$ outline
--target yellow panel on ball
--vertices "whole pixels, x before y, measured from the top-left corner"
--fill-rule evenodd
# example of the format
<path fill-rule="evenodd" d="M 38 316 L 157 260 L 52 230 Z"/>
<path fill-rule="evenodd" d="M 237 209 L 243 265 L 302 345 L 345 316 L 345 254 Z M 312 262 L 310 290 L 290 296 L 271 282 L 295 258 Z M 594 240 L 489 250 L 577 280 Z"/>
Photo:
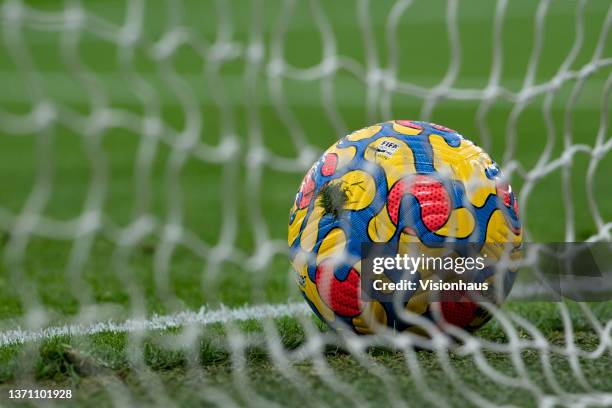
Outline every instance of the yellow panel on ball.
<path fill-rule="evenodd" d="M 416 173 L 414 162 L 414 156 L 412 151 L 404 141 L 394 137 L 381 137 L 368 145 L 364 154 L 364 158 L 368 161 L 379 164 L 384 169 L 387 180 L 388 187 L 390 187 L 398 180 L 408 175 Z"/>

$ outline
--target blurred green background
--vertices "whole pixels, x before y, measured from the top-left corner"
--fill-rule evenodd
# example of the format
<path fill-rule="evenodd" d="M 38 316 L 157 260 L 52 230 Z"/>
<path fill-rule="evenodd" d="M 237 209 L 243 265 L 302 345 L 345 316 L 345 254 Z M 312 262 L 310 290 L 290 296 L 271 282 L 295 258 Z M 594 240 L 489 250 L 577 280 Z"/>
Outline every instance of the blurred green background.
<path fill-rule="evenodd" d="M 318 154 L 347 132 L 390 118 L 431 120 L 457 130 L 484 148 L 509 172 L 515 191 L 524 194 L 525 178 L 545 152 L 550 132 L 548 164 L 568 151 L 563 134 L 572 136 L 569 144 L 595 146 L 601 119 L 609 120 L 610 111 L 602 111 L 606 83 L 612 72 L 609 1 L 587 1 L 581 14 L 578 2 L 512 0 L 500 14 L 502 26 L 498 42 L 493 34 L 497 2 L 458 1 L 456 12 L 447 13 L 447 2 L 435 0 L 401 1 L 207 1 L 126 3 L 114 0 L 73 2 L 5 0 L 2 4 L 0 59 L 0 240 L 3 256 L 0 265 L 0 329 L 14 328 L 26 314 L 56 324 L 94 304 L 96 318 L 169 312 L 222 303 L 230 306 L 297 299 L 284 247 L 288 211 L 308 163 L 298 160 L 311 150 Z M 534 179 L 521 209 L 529 241 L 567 241 L 566 224 L 573 219 L 576 240 L 585 240 L 601 231 L 588 204 L 587 173 L 592 157 L 583 151 L 542 178 Z M 581 26 L 583 41 L 568 69 L 574 73 L 595 63 L 601 65 L 580 83 L 573 77 L 561 81 L 558 89 L 549 95 L 553 130 L 546 127 L 545 93 L 525 101 L 523 109 L 501 97 L 485 100 L 487 138 L 476 118 L 484 100 L 439 99 L 427 118 L 424 98 L 366 81 L 368 73 L 384 70 L 398 81 L 426 88 L 430 97 L 456 60 L 455 90 L 485 90 L 490 79 L 495 51 L 499 53 L 499 86 L 515 94 L 550 82 L 570 52 Z M 593 197 L 604 223 L 612 219 L 612 155 L 605 151 L 593 173 Z M 563 342 L 563 325 L 553 306 L 506 305 L 537 323 L 553 342 Z M 125 335 L 95 336 L 90 347 L 119 373 L 129 365 Z M 39 378 L 66 378 L 63 362 L 66 354 L 61 340 L 41 348 L 37 368 Z M 10 379 L 28 359 L 19 346 L 0 350 L 0 382 Z M 214 364 L 230 358 L 204 341 L 200 357 L 216 383 L 225 383 L 230 374 Z M 357 374 L 356 363 L 340 353 L 330 363 L 374 394 L 378 384 Z M 163 370 L 180 366 L 177 356 L 152 346 L 144 351 L 148 365 Z M 135 221 L 146 215 L 157 222 L 127 247 L 117 244 L 121 232 L 134 231 Z M 575 309 L 571 310 L 580 345 L 596 348 L 598 339 Z M 101 212 L 102 228 L 75 236 L 74 225 L 93 209 Z M 27 114 L 47 105 L 56 113 L 55 119 L 45 131 L 35 132 L 36 118 Z M 416 387 L 408 371 L 394 356 L 376 356 L 399 374 L 407 391 Z M 305 339 L 292 321 L 283 323 L 282 343 L 293 348 Z M 589 366 L 587 375 L 606 385 L 609 357 Z M 171 376 L 169 389 L 182 399 L 181 387 L 194 388 L 193 377 Z M 165 226 L 180 224 L 189 245 L 170 243 Z M 27 227 L 26 209 L 41 215 L 32 235 L 21 235 L 17 229 Z M 418 356 L 434 378 L 446 377 L 431 355 Z M 258 386 L 269 395 L 277 394 L 278 379 L 263 376 Z M 505 336 L 494 322 L 481 335 L 496 342 Z M 573 212 L 563 194 L 562 167 L 567 167 Z M 332 58 L 343 66 L 322 76 L 319 64 Z M 162 126 L 158 135 L 145 135 L 147 119 L 157 119 Z M 477 370 L 473 363 L 458 359 L 456 368 L 465 375 Z M 226 259 L 217 265 L 209 250 L 230 249 Z M 513 370 L 508 355 L 492 361 L 498 369 Z M 564 387 L 574 384 L 566 360 L 554 368 L 568 375 Z M 609 306 L 592 308 L 600 320 L 610 319 Z M 260 166 L 252 160 L 263 147 L 270 157 Z M 220 345 L 225 341 L 221 330 L 206 334 Z M 502 393 L 505 401 L 517 402 L 513 387 Z M 458 34 L 454 48 L 448 38 L 455 20 Z M 537 353 L 528 368 L 541 372 Z M 266 362 L 255 373 L 272 375 Z M 468 377 L 475 387 L 481 387 L 483 378 Z M 257 256 L 268 252 L 270 243 L 275 250 L 270 258 Z M 279 60 L 287 69 L 274 72 Z M 334 396 L 318 389 L 319 398 Z M 140 32 L 131 44 L 129 32 Z M 599 43 L 601 55 L 592 60 Z M 533 66 L 532 84 L 526 81 Z"/>
<path fill-rule="evenodd" d="M 148 1 L 141 10 L 118 1 L 90 1 L 80 4 L 85 20 L 64 11 L 72 6 L 50 0 L 27 3 L 5 2 L 0 72 L 0 105 L 5 112 L 25 115 L 45 98 L 57 112 L 57 119 L 46 133 L 17 135 L 7 126 L 0 127 L 0 206 L 7 215 L 3 220 L 4 244 L 11 242 L 10 229 L 30 198 L 47 219 L 66 221 L 81 216 L 87 206 L 100 207 L 108 221 L 123 229 L 143 214 L 152 214 L 162 225 L 174 219 L 211 248 L 219 244 L 224 216 L 238 221 L 232 246 L 250 256 L 271 238 L 281 244 L 287 231 L 285 217 L 306 165 L 297 160 L 307 145 L 320 152 L 348 131 L 387 119 L 423 119 L 423 98 L 392 91 L 386 106 L 383 85 L 370 86 L 365 80 L 369 68 L 396 69 L 398 81 L 432 89 L 443 80 L 453 55 L 461 56 L 453 88 L 485 90 L 491 73 L 494 48 L 500 53 L 499 85 L 514 93 L 523 89 L 536 37 L 541 39 L 541 55 L 535 60 L 534 85 L 550 82 L 569 53 L 575 40 L 577 2 L 552 1 L 541 23 L 536 23 L 538 2 L 513 0 L 502 13 L 501 39 L 496 44 L 493 33 L 496 2 L 459 2 L 455 18 L 449 18 L 446 1 L 417 1 L 405 8 L 392 1 L 363 2 L 187 2 L 181 6 Z M 547 133 L 543 111 L 544 95 L 540 94 L 519 111 L 515 123 L 509 119 L 516 103 L 494 98 L 484 120 L 492 138 L 484 141 L 476 117 L 482 99 L 467 101 L 448 99 L 435 104 L 429 119 L 453 128 L 487 149 L 504 166 L 504 154 L 526 171 L 532 170 L 546 147 Z M 80 310 L 66 266 L 77 240 L 32 237 L 22 251 L 24 270 L 10 275 L 6 261 L 1 268 L 0 320 L 24 312 L 14 288 L 23 286 L 23 273 L 44 305 L 61 314 Z M 169 288 L 187 308 L 220 301 L 236 305 L 253 300 L 248 264 L 222 263 L 218 289 L 206 291 L 206 259 L 179 245 L 169 256 Z M 609 62 L 585 80 L 573 105 L 567 106 L 577 81 L 566 79 L 552 96 L 553 146 L 548 163 L 564 152 L 563 132 L 571 132 L 571 143 L 594 146 L 600 122 L 604 84 L 611 71 Z M 563 199 L 561 170 L 557 170 L 536 181 L 522 211 L 530 241 L 565 241 L 566 205 Z M 116 274 L 129 273 L 112 262 L 117 246 L 101 233 L 77 251 L 85 258 L 76 268 L 90 289 L 94 301 L 127 305 L 129 298 Z M 128 257 L 136 286 L 145 289 L 148 311 L 165 310 L 152 270 L 162 231 L 158 228 L 142 239 Z M 577 71 L 591 62 L 600 36 L 604 37 L 601 59 L 611 58 L 612 44 L 602 31 L 609 5 L 605 2 L 587 2 L 583 12 L 583 42 L 569 70 Z M 576 240 L 583 240 L 599 232 L 587 203 L 586 175 L 590 154 L 575 153 L 570 171 Z M 285 255 L 280 253 L 255 278 L 264 280 L 265 295 L 259 301 L 282 301 L 292 292 Z M 198 157 L 194 147 L 183 157 L 179 137 L 195 123 L 196 145 L 216 146 L 234 134 L 239 145 L 236 153 L 217 163 Z M 327 53 L 357 70 L 340 69 L 322 79 L 319 74 L 303 80 L 273 73 L 273 60 L 301 69 L 316 67 Z M 612 217 L 609 175 L 612 169 L 609 153 L 598 164 L 592 189 L 604 222 Z M 253 171 L 251 152 L 262 145 L 271 154 L 286 159 L 289 172 L 274 170 L 279 160 L 271 159 Z M 108 125 L 97 132 L 87 132 L 88 121 L 104 109 L 110 110 L 106 120 L 131 114 L 121 123 Z M 145 116 L 159 119 L 164 126 L 159 138 L 143 136 Z M 133 46 L 119 45 L 128 20 L 142 33 Z M 446 20 L 457 22 L 459 54 L 451 53 Z M 260 63 L 245 60 L 254 44 L 261 46 Z M 525 181 L 519 171 L 512 171 L 512 181 L 519 194 Z M 36 180 L 48 187 L 48 197 L 34 196 Z M 152 156 L 150 169 L 135 171 L 147 153 Z M 18 4 L 23 5 L 20 21 L 8 19 Z M 305 144 L 295 143 L 291 131 L 297 128 Z M 170 54 L 160 59 L 155 55 L 170 43 Z M 211 56 L 225 45 L 228 52 L 220 59 Z M 322 102 L 329 88 L 334 98 L 329 106 Z M 228 280 L 244 290 L 225 289 Z M 275 104 L 274 88 L 280 89 L 281 101 Z M 330 118 L 333 110 L 340 119 L 336 127 Z M 514 140 L 514 152 L 507 152 L 508 140 Z M 102 186 L 97 200 L 91 186 Z M 149 93 L 142 99 L 138 94 L 145 86 Z M 290 111 L 290 128 L 282 118 Z M 264 222 L 254 221 L 259 210 Z M 226 203 L 228 190 L 234 198 Z"/>

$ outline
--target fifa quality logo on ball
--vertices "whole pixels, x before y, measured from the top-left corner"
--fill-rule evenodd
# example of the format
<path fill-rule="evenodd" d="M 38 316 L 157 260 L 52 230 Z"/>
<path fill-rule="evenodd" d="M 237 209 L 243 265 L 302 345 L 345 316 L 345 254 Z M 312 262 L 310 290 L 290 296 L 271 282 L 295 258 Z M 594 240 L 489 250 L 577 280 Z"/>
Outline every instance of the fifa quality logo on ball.
<path fill-rule="evenodd" d="M 522 239 L 517 199 L 509 184 L 503 180 L 497 164 L 480 148 L 453 130 L 436 124 L 418 121 L 396 120 L 373 125 L 349 134 L 327 149 L 306 174 L 299 188 L 289 215 L 288 240 L 291 261 L 297 276 L 298 287 L 315 314 L 333 328 L 347 327 L 356 333 L 365 334 L 373 332 L 377 326 L 420 332 L 418 327 L 400 318 L 396 305 L 374 300 L 363 301 L 361 293 L 361 249 L 363 243 L 386 243 L 400 249 L 404 245 L 414 244 L 426 249 L 438 247 L 446 242 L 493 243 L 509 243 L 518 249 Z M 447 323 L 469 331 L 476 330 L 489 320 L 490 314 L 477 301 L 437 302 Z M 431 319 L 434 301 L 416 293 L 404 301 L 402 306 L 408 311 Z M 488 268 L 481 278 L 494 285 L 496 268 Z M 507 292 L 514 279 L 511 272 L 508 279 L 503 280 Z"/>

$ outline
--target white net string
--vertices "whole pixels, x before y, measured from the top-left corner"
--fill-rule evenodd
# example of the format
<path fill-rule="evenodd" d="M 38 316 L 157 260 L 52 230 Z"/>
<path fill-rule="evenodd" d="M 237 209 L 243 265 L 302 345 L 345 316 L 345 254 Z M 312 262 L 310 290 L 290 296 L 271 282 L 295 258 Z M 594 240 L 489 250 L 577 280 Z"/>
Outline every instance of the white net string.
<path fill-rule="evenodd" d="M 383 345 L 396 351 L 424 401 L 441 407 L 452 403 L 429 378 L 416 346 L 432 349 L 441 371 L 466 402 L 481 406 L 496 406 L 495 396 L 462 377 L 453 359 L 465 356 L 489 383 L 522 391 L 540 405 L 612 405 L 612 391 L 595 387 L 583 366 L 610 356 L 612 349 L 612 320 L 602 320 L 587 303 L 575 309 L 562 302 L 547 310 L 561 323 L 561 340 L 553 343 L 533 320 L 516 312 L 490 307 L 503 338 L 500 342 L 458 332 L 463 344 L 454 348 L 433 326 L 429 341 L 411 336 L 342 337 L 319 330 L 302 302 L 270 304 L 267 288 L 271 268 L 287 288 L 292 285 L 285 258 L 284 213 L 270 217 L 265 208 L 271 199 L 288 208 L 294 192 L 268 179 L 270 173 L 304 174 L 324 146 L 319 135 L 309 134 L 307 120 L 300 116 L 300 102 L 286 89 L 301 83 L 318 90 L 303 97 L 321 108 L 321 115 L 308 120 L 328 121 L 327 145 L 350 130 L 342 108 L 353 103 L 365 107 L 362 125 L 403 116 L 404 108 L 396 106 L 399 97 L 419 100 L 414 114 L 421 120 L 433 119 L 442 104 L 476 103 L 474 122 L 480 146 L 489 151 L 495 144 L 488 120 L 496 103 L 510 104 L 501 163 L 507 178 L 521 185 L 518 193 L 526 240 L 532 237 L 529 205 L 540 182 L 551 174 L 560 174 L 564 209 L 564 235 L 550 238 L 569 242 L 578 240 L 575 198 L 574 165 L 577 155 L 589 157 L 584 182 L 588 212 L 596 230 L 581 240 L 610 242 L 612 226 L 605 196 L 598 199 L 596 176 L 612 147 L 608 124 L 612 89 L 612 57 L 609 52 L 612 7 L 608 8 L 598 30 L 593 53 L 586 63 L 576 65 L 585 42 L 585 0 L 576 2 L 573 43 L 553 76 L 539 81 L 538 72 L 548 40 L 544 32 L 555 2 L 541 0 L 533 16 L 533 36 L 525 74 L 516 90 L 504 84 L 504 27 L 509 1 L 498 0 L 492 15 L 490 71 L 484 87 L 467 87 L 460 81 L 464 50 L 477 45 L 461 42 L 461 2 L 448 0 L 445 11 L 449 65 L 434 85 L 425 86 L 402 75 L 399 27 L 418 2 L 397 0 L 389 8 L 382 35 L 372 23 L 373 2 L 362 0 L 349 6 L 355 8 L 354 40 L 363 42 L 363 60 L 341 54 L 335 26 L 321 1 L 307 1 L 308 15 L 297 14 L 297 1 L 282 1 L 274 28 L 265 27 L 266 1 L 249 3 L 249 25 L 244 38 L 236 34 L 235 7 L 221 0 L 215 4 L 214 34 L 207 36 L 189 24 L 188 5 L 169 1 L 164 6 L 165 23 L 159 32 L 149 31 L 150 4 L 140 0 L 128 0 L 118 22 L 89 10 L 87 2 L 69 1 L 50 11 L 17 0 L 6 0 L 0 8 L 5 55 L 15 68 L 5 74 L 26 84 L 23 94 L 4 96 L 4 102 L 23 102 L 28 109 L 21 112 L 0 104 L 1 137 L 31 139 L 35 157 L 34 179 L 18 210 L 0 201 L 0 229 L 5 235 L 3 273 L 11 284 L 22 314 L 1 323 L 0 346 L 23 344 L 22 370 L 27 377 L 30 356 L 39 354 L 41 341 L 67 336 L 86 338 L 104 332 L 127 333 L 126 355 L 143 391 L 161 406 L 176 405 L 171 392 L 145 358 L 149 333 L 165 329 L 174 330 L 163 346 L 187 355 L 186 374 L 198 382 L 201 401 L 223 406 L 275 404 L 273 398 L 260 392 L 249 373 L 249 356 L 253 348 L 263 349 L 275 371 L 305 398 L 323 398 L 312 391 L 321 383 L 347 402 L 363 405 L 361 391 L 329 362 L 327 351 L 335 346 L 346 350 L 360 369 L 378 380 L 388 403 L 398 406 L 411 402 L 394 391 L 403 386 L 391 369 L 368 354 L 370 346 Z M 71 315 L 62 315 L 48 307 L 39 281 L 31 278 L 30 246 L 39 239 L 69 243 L 63 283 L 78 305 Z M 57 141 L 63 132 L 78 134 L 79 161 L 87 163 L 88 180 L 78 214 L 67 218 L 48 214 L 59 184 L 58 169 L 62 164 Z M 127 222 L 118 222 L 110 202 L 113 158 L 103 146 L 107 137 L 116 132 L 136 140 L 132 179 L 133 203 Z M 99 301 L 85 272 L 101 238 L 111 243 L 112 275 L 128 295 L 123 308 Z M 191 312 L 171 279 L 177 268 L 173 262 L 179 250 L 199 259 L 199 289 L 207 306 Z M 202 201 L 217 195 L 214 226 L 194 226 L 186 215 L 190 195 L 184 190 L 198 186 L 184 181 L 187 166 L 203 162 L 200 191 Z M 545 126 L 544 143 L 532 165 L 517 154 L 521 131 L 519 118 L 538 103 Z M 200 357 L 203 339 L 214 335 L 227 351 L 235 394 L 217 386 Z M 576 138 L 573 121 L 585 88 L 597 77 L 602 85 L 596 134 Z M 311 24 L 312 42 L 307 46 L 320 48 L 320 60 L 306 67 L 293 65 L 285 54 L 289 31 Z M 27 40 L 30 32 L 54 34 L 62 71 L 47 74 Z M 221 306 L 225 272 L 236 270 L 245 274 L 248 307 L 227 309 Z M 82 49 L 90 36 L 115 48 L 114 72 L 102 72 L 87 64 Z M 115 405 L 135 404 L 135 394 L 116 375 L 104 387 Z M 154 249 L 150 266 L 153 288 L 142 285 L 134 258 L 150 242 Z M 277 320 L 285 315 L 295 319 L 304 334 L 300 344 L 288 348 Z M 199 60 L 200 70 L 196 75 L 179 72 L 175 62 L 185 48 Z M 356 102 L 338 92 L 337 82 L 356 80 L 365 98 Z M 577 389 L 569 391 L 559 383 L 555 369 L 559 359 L 566 362 Z M 593 348 L 583 348 L 574 336 L 577 321 L 598 339 Z M 523 360 L 525 352 L 537 352 L 542 378 L 535 379 Z M 153 292 L 168 313 L 153 317 L 147 299 Z M 163 107 L 168 98 L 175 103 L 182 120 L 168 120 Z M 502 353 L 510 363 L 510 371 L 494 366 L 490 353 Z M 271 111 L 283 139 L 272 133 L 263 116 Z M 235 63 L 244 66 L 232 85 L 224 77 Z M 246 332 L 242 323 L 255 319 L 261 323 L 262 331 Z M 554 117 L 561 92 L 570 91 L 562 106 L 562 121 Z M 143 55 L 156 64 L 153 72 L 137 68 Z M 155 191 L 162 189 L 163 212 L 156 210 Z M 310 376 L 295 366 L 311 363 Z M 48 90 L 54 79 L 63 96 Z M 137 100 L 138 109 L 124 108 L 128 100 Z M 157 159 L 163 150 L 167 154 L 162 167 Z M 224 334 L 207 328 L 222 325 Z M 511 295 L 520 300 L 520 289 Z"/>

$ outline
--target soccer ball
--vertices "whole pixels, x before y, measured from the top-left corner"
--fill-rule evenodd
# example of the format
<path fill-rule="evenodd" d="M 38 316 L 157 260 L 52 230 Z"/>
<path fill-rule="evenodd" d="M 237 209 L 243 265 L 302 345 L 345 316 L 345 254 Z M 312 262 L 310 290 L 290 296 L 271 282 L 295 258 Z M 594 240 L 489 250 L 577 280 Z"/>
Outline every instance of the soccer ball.
<path fill-rule="evenodd" d="M 311 168 L 303 179 L 289 215 L 288 238 L 291 258 L 300 291 L 316 315 L 334 328 L 347 327 L 357 333 L 371 333 L 376 326 L 423 333 L 421 328 L 400 318 L 393 305 L 375 301 L 362 302 L 360 288 L 361 244 L 365 242 L 384 242 L 392 244 L 416 243 L 430 248 L 447 241 L 484 243 L 495 242 L 511 243 L 518 248 L 521 242 L 521 227 L 518 215 L 517 199 L 510 186 L 502 180 L 498 166 L 483 150 L 453 130 L 436 124 L 418 121 L 396 120 L 373 125 L 349 134 L 330 147 Z M 490 314 L 477 301 L 437 302 L 446 322 L 469 331 L 475 331 L 490 319 Z M 432 309 L 434 302 L 421 294 L 416 293 L 402 305 L 406 310 L 433 320 Z M 509 279 L 504 279 L 504 293 L 508 292 L 514 279 L 512 272 Z M 492 268 L 484 278 L 494 284 L 495 272 Z M 342 260 L 338 261 L 337 253 L 344 253 Z"/>

